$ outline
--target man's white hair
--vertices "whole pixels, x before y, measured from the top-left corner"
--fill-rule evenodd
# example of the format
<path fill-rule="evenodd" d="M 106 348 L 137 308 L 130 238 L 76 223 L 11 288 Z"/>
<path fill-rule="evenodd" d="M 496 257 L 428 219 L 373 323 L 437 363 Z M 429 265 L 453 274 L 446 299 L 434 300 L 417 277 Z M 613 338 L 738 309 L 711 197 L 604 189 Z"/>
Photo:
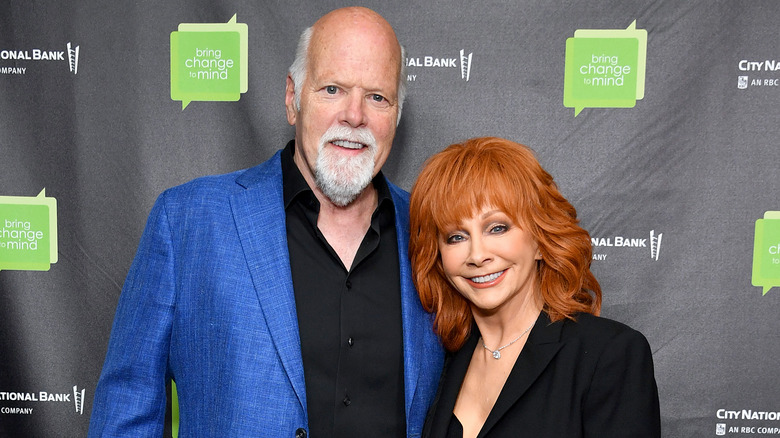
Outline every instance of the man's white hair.
<path fill-rule="evenodd" d="M 294 84 L 295 102 L 297 110 L 300 111 L 301 107 L 301 95 L 302 87 L 306 77 L 308 62 L 308 52 L 313 32 L 313 27 L 309 27 L 303 31 L 299 39 L 295 59 L 288 72 Z M 400 65 L 397 90 L 397 102 L 398 108 L 397 121 L 397 125 L 399 124 L 406 93 L 406 82 L 405 49 L 401 44 Z"/>

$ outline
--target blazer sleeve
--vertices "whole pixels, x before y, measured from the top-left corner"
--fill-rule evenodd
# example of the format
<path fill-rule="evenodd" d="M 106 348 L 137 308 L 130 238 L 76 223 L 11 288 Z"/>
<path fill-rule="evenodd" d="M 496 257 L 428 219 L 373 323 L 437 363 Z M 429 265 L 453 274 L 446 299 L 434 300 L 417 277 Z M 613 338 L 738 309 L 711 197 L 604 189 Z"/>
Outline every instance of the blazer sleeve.
<path fill-rule="evenodd" d="M 583 424 L 584 436 L 590 438 L 622 438 L 626 437 L 639 438 L 661 438 L 660 413 L 658 396 L 650 347 L 645 337 L 637 331 L 629 329 L 619 333 L 611 339 L 603 349 L 592 378 L 590 389 L 584 401 Z"/>
<path fill-rule="evenodd" d="M 161 436 L 163 432 L 166 400 L 167 365 L 175 296 L 175 281 L 172 238 L 165 208 L 165 193 L 158 199 L 150 214 L 148 221 L 119 299 L 103 369 L 96 389 L 88 437 L 127 436 Z"/>

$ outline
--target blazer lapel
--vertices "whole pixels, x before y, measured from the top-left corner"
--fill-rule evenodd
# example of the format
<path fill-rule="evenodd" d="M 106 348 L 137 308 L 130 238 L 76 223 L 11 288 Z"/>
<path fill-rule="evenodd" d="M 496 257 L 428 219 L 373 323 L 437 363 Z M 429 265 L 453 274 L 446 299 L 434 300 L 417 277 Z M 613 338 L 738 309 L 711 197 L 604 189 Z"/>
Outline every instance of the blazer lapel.
<path fill-rule="evenodd" d="M 560 339 L 563 321 L 552 324 L 547 314 L 542 311 L 507 380 L 496 402 L 477 437 L 484 437 L 489 431 L 527 390 L 544 370 L 563 345 Z"/>
<path fill-rule="evenodd" d="M 413 283 L 408 251 L 409 240 L 408 195 L 388 181 L 395 210 L 395 218 L 400 270 L 402 324 L 404 359 L 404 382 L 407 429 L 409 435 L 420 431 L 411 429 L 416 425 L 422 425 L 428 405 L 438 382 L 438 374 L 431 369 L 440 370 L 444 359 L 443 349 L 432 329 L 432 317 L 423 309 Z"/>
<path fill-rule="evenodd" d="M 415 318 L 416 311 L 415 304 L 416 292 L 411 279 L 410 263 L 407 255 L 408 241 L 408 220 L 407 215 L 401 213 L 398 199 L 394 195 L 395 217 L 400 273 L 402 324 L 404 363 L 405 411 L 407 419 L 410 413 L 422 361 L 423 353 L 420 348 L 414 348 L 423 344 L 417 337 L 423 333 L 415 324 L 426 318 Z"/>
<path fill-rule="evenodd" d="M 286 217 L 284 212 L 280 156 L 279 152 L 270 160 L 245 172 L 237 179 L 237 183 L 246 188 L 231 197 L 231 206 L 240 241 L 267 326 L 287 375 L 305 412 L 306 408 L 305 386 L 298 325 L 286 237 Z"/>
<path fill-rule="evenodd" d="M 444 369 L 441 379 L 439 393 L 433 404 L 435 410 L 431 414 L 430 425 L 425 428 L 430 431 L 429 438 L 444 438 L 446 434 L 460 389 L 478 341 L 479 335 L 475 325 L 471 334 L 461 349 L 449 357 Z"/>

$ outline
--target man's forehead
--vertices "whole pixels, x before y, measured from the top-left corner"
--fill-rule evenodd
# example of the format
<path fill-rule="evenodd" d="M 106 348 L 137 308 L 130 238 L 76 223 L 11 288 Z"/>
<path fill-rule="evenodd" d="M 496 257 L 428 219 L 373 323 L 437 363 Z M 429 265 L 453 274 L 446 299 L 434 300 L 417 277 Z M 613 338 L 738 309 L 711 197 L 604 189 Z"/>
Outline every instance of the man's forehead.
<path fill-rule="evenodd" d="M 366 61 L 377 60 L 381 62 L 381 57 L 389 57 L 393 60 L 398 61 L 401 53 L 400 47 L 392 27 L 381 16 L 370 10 L 363 8 L 346 8 L 329 13 L 314 25 L 309 51 L 309 57 L 330 56 L 364 56 Z"/>
<path fill-rule="evenodd" d="M 329 81 L 337 80 L 346 81 L 356 81 L 374 83 L 373 87 L 380 87 L 384 88 L 396 83 L 400 69 L 400 53 L 395 54 L 390 50 L 384 50 L 363 39 L 358 38 L 351 40 L 338 40 L 330 42 L 311 42 L 308 66 L 313 80 L 318 81 L 324 80 Z"/>
<path fill-rule="evenodd" d="M 387 57 L 398 59 L 400 55 L 400 46 L 394 36 L 371 31 L 370 29 L 351 28 L 347 29 L 342 28 L 329 32 L 313 32 L 309 55 L 324 54 L 346 56 L 351 54 L 369 57 L 376 59 Z"/>

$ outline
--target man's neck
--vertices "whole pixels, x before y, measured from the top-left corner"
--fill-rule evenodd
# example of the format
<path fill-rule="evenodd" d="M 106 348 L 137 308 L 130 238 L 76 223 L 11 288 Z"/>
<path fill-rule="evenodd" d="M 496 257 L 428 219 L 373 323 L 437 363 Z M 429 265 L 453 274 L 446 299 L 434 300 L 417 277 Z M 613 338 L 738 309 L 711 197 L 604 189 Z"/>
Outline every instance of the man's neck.
<path fill-rule="evenodd" d="M 362 241 L 370 225 L 372 216 L 377 206 L 378 200 L 378 194 L 372 183 L 368 185 L 354 201 L 347 205 L 342 207 L 334 204 L 318 190 L 313 190 L 320 203 L 320 211 L 318 217 L 317 226 L 328 242 L 338 255 L 345 267 L 349 270 Z"/>

